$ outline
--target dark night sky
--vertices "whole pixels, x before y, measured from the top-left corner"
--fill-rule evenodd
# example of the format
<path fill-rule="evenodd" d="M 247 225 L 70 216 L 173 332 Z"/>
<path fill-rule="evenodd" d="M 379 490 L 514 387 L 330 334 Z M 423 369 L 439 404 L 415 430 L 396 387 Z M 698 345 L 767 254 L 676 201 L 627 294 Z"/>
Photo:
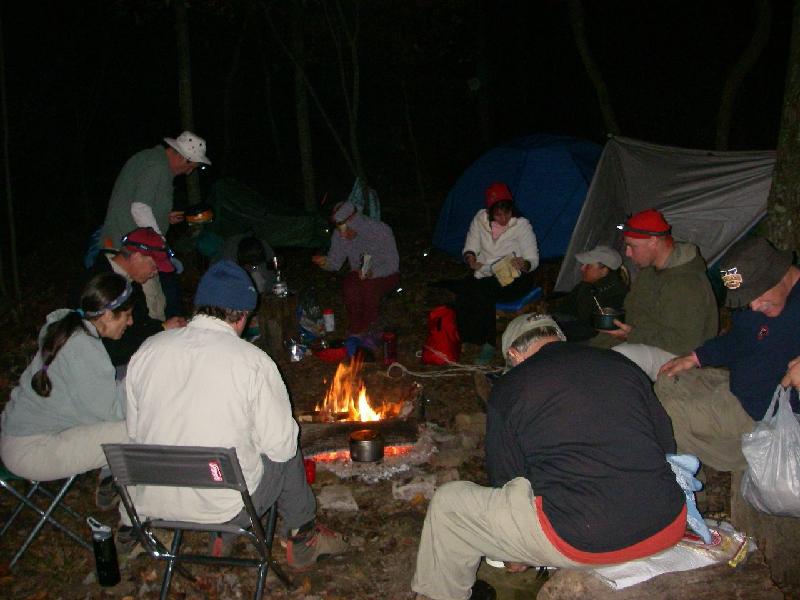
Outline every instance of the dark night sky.
<path fill-rule="evenodd" d="M 496 142 L 533 131 L 574 135 L 602 143 L 605 133 L 594 91 L 580 61 L 570 29 L 565 1 L 415 1 L 372 0 L 362 2 L 360 41 L 362 94 L 360 132 L 368 173 L 385 202 L 415 194 L 415 177 L 405 113 L 404 87 L 426 184 L 439 199 L 469 163 Z M 175 38 L 172 13 L 163 1 L 85 1 L 75 2 L 3 3 L 2 11 L 10 126 L 9 144 L 18 224 L 24 248 L 40 233 L 33 224 L 59 223 L 71 215 L 83 233 L 101 222 L 114 177 L 130 154 L 179 132 Z M 712 147 L 719 96 L 728 71 L 749 39 L 755 18 L 754 1 L 584 0 L 589 45 L 604 75 L 623 134 L 655 142 L 690 147 Z M 193 79 L 196 131 L 207 138 L 214 168 L 202 176 L 204 188 L 224 173 L 239 178 L 269 196 L 300 202 L 291 67 L 258 11 L 247 13 L 248 1 L 191 2 L 190 7 Z M 731 136 L 732 149 L 775 148 L 788 52 L 790 3 L 774 2 L 772 36 L 764 53 L 739 90 Z M 310 77 L 340 131 L 346 131 L 335 59 L 318 2 L 308 2 L 304 22 Z M 318 113 L 312 109 L 317 190 L 339 196 L 348 192 L 353 180 Z M 243 17 L 247 23 L 239 66 L 230 88 L 232 148 L 224 161 L 224 100 L 236 41 L 242 32 Z M 482 136 L 479 115 L 480 95 L 469 90 L 468 81 L 480 74 L 493 129 L 488 144 Z M 267 125 L 271 105 L 286 167 L 282 168 Z M 282 35 L 290 35 L 286 15 L 276 9 L 275 20 Z M 271 87 L 268 101 L 265 72 L 269 72 Z M 487 60 L 479 60 L 482 43 Z"/>

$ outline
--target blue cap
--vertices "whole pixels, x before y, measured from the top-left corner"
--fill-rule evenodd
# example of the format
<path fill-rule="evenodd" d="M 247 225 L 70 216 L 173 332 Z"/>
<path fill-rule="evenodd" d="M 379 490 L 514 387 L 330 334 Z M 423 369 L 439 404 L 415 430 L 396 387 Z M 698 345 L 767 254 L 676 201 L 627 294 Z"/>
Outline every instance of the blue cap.
<path fill-rule="evenodd" d="M 234 262 L 230 260 L 222 260 L 211 266 L 201 279 L 198 286 L 194 302 L 195 306 L 210 306 L 233 310 L 253 310 L 257 303 L 257 292 L 251 279 L 247 272 Z"/>

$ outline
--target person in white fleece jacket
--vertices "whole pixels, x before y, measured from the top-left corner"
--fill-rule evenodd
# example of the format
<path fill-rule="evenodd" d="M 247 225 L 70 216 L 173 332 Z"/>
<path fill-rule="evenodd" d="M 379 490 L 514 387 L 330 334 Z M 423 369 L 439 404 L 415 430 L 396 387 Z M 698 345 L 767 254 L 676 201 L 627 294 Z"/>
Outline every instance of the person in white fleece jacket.
<path fill-rule="evenodd" d="M 525 294 L 534 286 L 533 271 L 538 267 L 539 259 L 537 241 L 530 222 L 519 214 L 515 208 L 510 190 L 505 183 L 496 182 L 486 188 L 486 208 L 478 211 L 470 226 L 463 251 L 464 262 L 475 272 L 463 282 L 455 303 L 458 327 L 462 342 L 480 345 L 481 349 L 475 361 L 481 365 L 490 362 L 495 353 L 496 339 L 494 306 L 499 301 L 513 300 Z M 495 275 L 501 265 L 506 272 L 499 277 Z M 504 286 L 500 280 L 507 280 L 513 279 Z"/>

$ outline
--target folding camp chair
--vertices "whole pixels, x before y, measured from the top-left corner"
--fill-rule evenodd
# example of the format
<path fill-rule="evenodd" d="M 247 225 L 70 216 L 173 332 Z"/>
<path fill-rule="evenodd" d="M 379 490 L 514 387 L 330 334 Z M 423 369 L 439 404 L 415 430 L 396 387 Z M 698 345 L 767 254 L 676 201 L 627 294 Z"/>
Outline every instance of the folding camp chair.
<path fill-rule="evenodd" d="M 215 564 L 234 566 L 249 566 L 258 568 L 258 580 L 254 596 L 258 600 L 262 597 L 266 575 L 270 566 L 283 583 L 291 590 L 294 586 L 271 555 L 277 513 L 275 503 L 268 510 L 266 531 L 256 512 L 234 448 L 195 447 L 179 446 L 128 444 L 102 444 L 103 448 L 121 498 L 137 537 L 146 551 L 154 558 L 167 561 L 160 598 L 166 600 L 173 573 L 175 569 L 190 579 L 194 579 L 180 564 L 187 563 Z M 248 530 L 228 523 L 215 524 L 162 520 L 151 516 L 142 523 L 126 486 L 138 485 L 185 487 L 207 489 L 227 489 L 239 491 L 251 525 Z M 217 557 L 213 556 L 181 553 L 182 533 L 187 530 L 243 535 L 249 538 L 258 553 L 258 558 Z M 175 532 L 169 551 L 153 534 L 153 528 L 171 529 Z"/>
<path fill-rule="evenodd" d="M 24 508 L 28 507 L 39 515 L 39 519 L 9 563 L 9 568 L 13 568 L 17 562 L 33 541 L 45 523 L 49 523 L 64 533 L 86 549 L 91 551 L 92 547 L 87 540 L 83 538 L 70 528 L 56 520 L 53 514 L 57 507 L 63 510 L 79 521 L 84 521 L 84 517 L 61 502 L 78 475 L 74 475 L 68 478 L 58 491 L 54 494 L 48 490 L 39 482 L 24 479 L 12 473 L 0 462 L 0 486 L 17 499 L 19 502 L 0 530 L 0 539 L 4 536 Z M 12 486 L 11 481 L 26 481 L 30 484 L 27 492 L 23 495 Z M 48 498 L 48 504 L 43 511 L 35 502 L 37 494 Z"/>

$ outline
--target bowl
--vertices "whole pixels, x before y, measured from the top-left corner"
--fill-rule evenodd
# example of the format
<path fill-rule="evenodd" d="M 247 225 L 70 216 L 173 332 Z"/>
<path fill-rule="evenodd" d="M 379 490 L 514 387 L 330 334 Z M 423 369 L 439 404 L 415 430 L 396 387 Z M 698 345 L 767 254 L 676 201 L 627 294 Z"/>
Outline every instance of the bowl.
<path fill-rule="evenodd" d="M 592 314 L 592 324 L 594 328 L 601 330 L 614 330 L 619 328 L 614 324 L 614 320 L 624 321 L 625 311 L 621 309 L 615 309 L 611 307 L 603 307 L 602 313 L 596 312 Z"/>
<path fill-rule="evenodd" d="M 213 209 L 208 205 L 200 203 L 189 208 L 184 213 L 184 217 L 187 223 L 196 225 L 199 224 L 204 224 L 213 222 L 214 216 Z"/>
<path fill-rule="evenodd" d="M 349 437 L 349 447 L 351 460 L 355 462 L 376 462 L 382 459 L 384 455 L 384 439 L 380 432 L 372 429 L 362 429 L 353 431 Z"/>

